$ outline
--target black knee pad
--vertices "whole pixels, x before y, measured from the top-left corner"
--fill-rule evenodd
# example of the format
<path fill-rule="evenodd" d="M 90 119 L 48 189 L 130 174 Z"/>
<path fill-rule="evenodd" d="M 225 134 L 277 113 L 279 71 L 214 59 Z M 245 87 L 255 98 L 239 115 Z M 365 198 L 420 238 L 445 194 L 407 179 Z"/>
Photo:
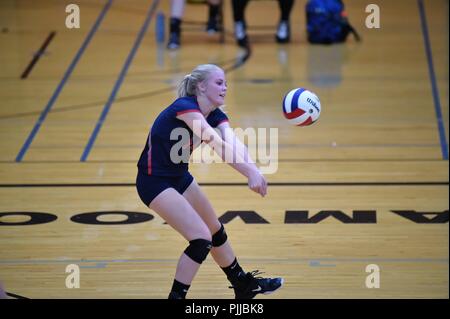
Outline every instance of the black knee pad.
<path fill-rule="evenodd" d="M 196 262 L 200 264 L 205 260 L 212 247 L 212 245 L 211 241 L 203 239 L 197 239 L 189 241 L 190 245 L 185 249 L 184 253 L 189 257 Z"/>
<path fill-rule="evenodd" d="M 212 236 L 212 243 L 213 247 L 218 247 L 224 244 L 227 240 L 227 235 L 224 228 L 223 224 L 221 224 L 221 228 Z"/>

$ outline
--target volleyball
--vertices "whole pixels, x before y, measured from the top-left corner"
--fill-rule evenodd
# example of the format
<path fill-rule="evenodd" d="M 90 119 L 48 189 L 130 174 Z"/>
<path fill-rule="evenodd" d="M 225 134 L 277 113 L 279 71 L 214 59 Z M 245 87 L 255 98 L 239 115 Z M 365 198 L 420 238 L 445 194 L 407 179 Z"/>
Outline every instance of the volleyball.
<path fill-rule="evenodd" d="M 297 88 L 288 92 L 285 96 L 283 100 L 283 114 L 290 124 L 298 126 L 308 126 L 316 122 L 319 118 L 321 111 L 321 104 L 319 99 L 317 95 L 310 91 L 304 88 Z"/>

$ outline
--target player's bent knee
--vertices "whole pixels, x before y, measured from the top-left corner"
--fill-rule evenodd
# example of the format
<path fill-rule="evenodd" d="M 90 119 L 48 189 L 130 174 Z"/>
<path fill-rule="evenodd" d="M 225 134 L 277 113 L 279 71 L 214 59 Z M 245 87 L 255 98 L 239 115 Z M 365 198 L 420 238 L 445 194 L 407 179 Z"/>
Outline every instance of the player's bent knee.
<path fill-rule="evenodd" d="M 221 228 L 212 236 L 212 246 L 214 247 L 218 247 L 224 244 L 227 240 L 227 235 L 224 228 L 223 224 L 221 224 Z"/>
<path fill-rule="evenodd" d="M 185 249 L 184 253 L 190 258 L 199 264 L 201 264 L 206 258 L 212 247 L 212 242 L 208 240 L 204 239 L 197 239 L 189 241 L 190 245 Z"/>

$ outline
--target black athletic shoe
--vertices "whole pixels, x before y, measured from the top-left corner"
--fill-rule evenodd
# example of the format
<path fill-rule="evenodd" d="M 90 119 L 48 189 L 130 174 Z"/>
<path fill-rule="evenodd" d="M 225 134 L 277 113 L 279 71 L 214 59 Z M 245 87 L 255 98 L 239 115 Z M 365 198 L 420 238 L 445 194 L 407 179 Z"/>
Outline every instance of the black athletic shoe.
<path fill-rule="evenodd" d="M 233 288 L 235 293 L 235 299 L 250 299 L 254 298 L 258 294 L 268 294 L 272 293 L 277 290 L 282 286 L 284 281 L 283 278 L 270 278 L 254 277 L 262 273 L 257 270 L 249 272 L 245 275 L 246 277 L 243 282 L 243 283 L 237 286 L 232 286 L 229 288 Z"/>
<path fill-rule="evenodd" d="M 168 299 L 186 299 L 182 297 L 179 293 L 172 291 L 171 291 L 168 297 Z"/>
<path fill-rule="evenodd" d="M 280 43 L 289 43 L 290 41 L 290 26 L 288 21 L 281 21 L 278 26 L 277 31 L 275 37 L 277 42 Z"/>
<path fill-rule="evenodd" d="M 167 46 L 168 49 L 173 50 L 178 49 L 180 46 L 180 33 L 176 32 L 171 32 L 169 36 L 169 40 Z"/>
<path fill-rule="evenodd" d="M 209 34 L 215 34 L 219 32 L 220 31 L 220 27 L 219 27 L 216 19 L 209 19 L 206 26 L 206 32 Z"/>
<path fill-rule="evenodd" d="M 248 39 L 246 31 L 246 25 L 245 21 L 236 21 L 235 23 L 234 30 L 235 38 L 238 45 L 243 48 L 248 47 Z"/>

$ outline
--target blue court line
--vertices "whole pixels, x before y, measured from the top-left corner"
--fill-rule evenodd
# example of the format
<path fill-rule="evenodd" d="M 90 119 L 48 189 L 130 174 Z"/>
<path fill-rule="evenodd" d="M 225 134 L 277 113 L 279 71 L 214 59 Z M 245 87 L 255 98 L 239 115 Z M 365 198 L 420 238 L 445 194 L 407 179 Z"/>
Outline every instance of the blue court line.
<path fill-rule="evenodd" d="M 98 28 L 104 17 L 111 5 L 113 0 L 108 0 L 97 19 L 92 28 L 89 32 L 88 35 L 81 46 L 63 77 L 50 99 L 45 108 L 40 115 L 40 116 L 18 154 L 15 160 L 17 162 L 21 162 L 24 156 L 31 144 L 34 138 L 59 95 L 75 67 L 85 50 Z"/>
<path fill-rule="evenodd" d="M 319 262 L 321 261 L 313 260 L 309 262 L 309 266 L 312 267 L 336 267 L 336 264 L 322 264 Z"/>
<path fill-rule="evenodd" d="M 94 265 L 88 265 L 80 266 L 80 268 L 84 268 L 84 269 L 88 268 L 97 269 L 102 268 L 106 268 L 107 264 L 108 263 L 97 263 Z"/>
<path fill-rule="evenodd" d="M 139 32 L 131 51 L 128 56 L 110 95 L 106 103 L 94 129 L 84 150 L 80 160 L 81 162 L 85 162 L 90 152 L 98 134 L 104 122 L 119 89 L 125 77 L 129 67 L 141 42 L 150 22 L 152 17 L 156 10 L 159 0 L 154 0 L 148 12 L 144 23 Z"/>
<path fill-rule="evenodd" d="M 448 160 L 448 154 L 447 143 L 445 133 L 444 123 L 443 121 L 440 102 L 438 88 L 436 83 L 436 79 L 433 62 L 432 55 L 431 47 L 429 37 L 428 29 L 423 0 L 418 0 L 418 3 L 420 15 L 422 30 L 426 53 L 432 90 L 435 109 L 436 116 L 438 124 L 439 133 L 440 141 L 442 156 L 444 160 Z"/>

